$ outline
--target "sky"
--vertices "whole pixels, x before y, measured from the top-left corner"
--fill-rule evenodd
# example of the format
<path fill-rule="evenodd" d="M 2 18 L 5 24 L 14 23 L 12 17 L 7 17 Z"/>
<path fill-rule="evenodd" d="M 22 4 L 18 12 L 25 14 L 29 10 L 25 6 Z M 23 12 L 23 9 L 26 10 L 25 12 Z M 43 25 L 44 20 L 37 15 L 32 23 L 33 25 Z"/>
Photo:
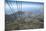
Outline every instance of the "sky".
<path fill-rule="evenodd" d="M 42 12 L 44 7 L 43 3 L 36 2 L 32 3 L 34 2 L 22 2 L 22 4 L 23 5 L 21 6 L 21 2 L 16 2 L 18 3 L 14 2 L 9 2 L 7 3 L 9 4 L 5 3 L 6 4 L 5 11 L 6 14 L 11 14 L 19 10 L 21 10 L 21 8 L 22 7 L 22 12 L 23 11 L 26 11 L 31 12 L 29 11 L 34 12 L 39 12 L 37 11 Z M 10 4 L 10 8 L 9 6 Z M 17 7 L 18 5 L 18 9 Z"/>

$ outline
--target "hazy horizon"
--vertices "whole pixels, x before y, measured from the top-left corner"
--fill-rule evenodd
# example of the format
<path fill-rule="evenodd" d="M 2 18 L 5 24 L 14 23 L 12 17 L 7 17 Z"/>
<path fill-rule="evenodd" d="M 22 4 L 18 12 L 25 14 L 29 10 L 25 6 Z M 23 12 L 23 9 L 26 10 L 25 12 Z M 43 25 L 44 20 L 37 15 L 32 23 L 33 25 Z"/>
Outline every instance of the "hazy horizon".
<path fill-rule="evenodd" d="M 31 2 L 33 3 L 29 2 L 22 2 L 22 6 L 21 4 L 21 0 L 20 2 L 15 3 L 17 2 L 13 3 L 15 2 L 10 2 L 6 3 L 5 12 L 5 14 L 11 14 L 16 12 L 20 10 L 21 11 L 27 12 L 26 11 L 34 13 L 43 13 L 44 9 L 42 8 L 44 8 L 44 4 L 42 3 L 34 2 L 36 3 Z M 10 7 L 9 8 L 9 6 L 10 6 Z M 17 7 L 18 7 L 18 8 L 17 9 Z M 21 9 L 21 7 L 22 7 L 22 8 Z"/>

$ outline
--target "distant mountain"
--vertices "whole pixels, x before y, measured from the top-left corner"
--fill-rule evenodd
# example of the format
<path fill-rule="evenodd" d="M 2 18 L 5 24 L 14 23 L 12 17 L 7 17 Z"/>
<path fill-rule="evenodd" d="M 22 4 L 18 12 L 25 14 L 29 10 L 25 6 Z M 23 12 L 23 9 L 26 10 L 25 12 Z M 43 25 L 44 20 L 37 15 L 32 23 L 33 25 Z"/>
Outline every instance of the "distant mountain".
<path fill-rule="evenodd" d="M 5 14 L 5 20 L 8 21 L 12 21 L 16 19 L 18 17 L 16 16 L 21 16 L 26 14 L 27 12 L 18 11 L 14 13 L 9 15 Z"/>
<path fill-rule="evenodd" d="M 27 12 L 22 11 L 18 11 L 14 13 L 9 15 L 7 15 L 6 13 L 5 18 L 6 23 L 7 21 L 12 22 L 16 20 L 17 18 L 23 16 L 21 17 L 25 16 L 29 17 L 27 16 L 33 16 L 34 18 L 35 15 L 39 15 L 38 14 L 34 14 L 37 12 L 34 13 L 30 12 L 25 11 Z M 40 16 L 40 11 L 39 13 Z"/>

